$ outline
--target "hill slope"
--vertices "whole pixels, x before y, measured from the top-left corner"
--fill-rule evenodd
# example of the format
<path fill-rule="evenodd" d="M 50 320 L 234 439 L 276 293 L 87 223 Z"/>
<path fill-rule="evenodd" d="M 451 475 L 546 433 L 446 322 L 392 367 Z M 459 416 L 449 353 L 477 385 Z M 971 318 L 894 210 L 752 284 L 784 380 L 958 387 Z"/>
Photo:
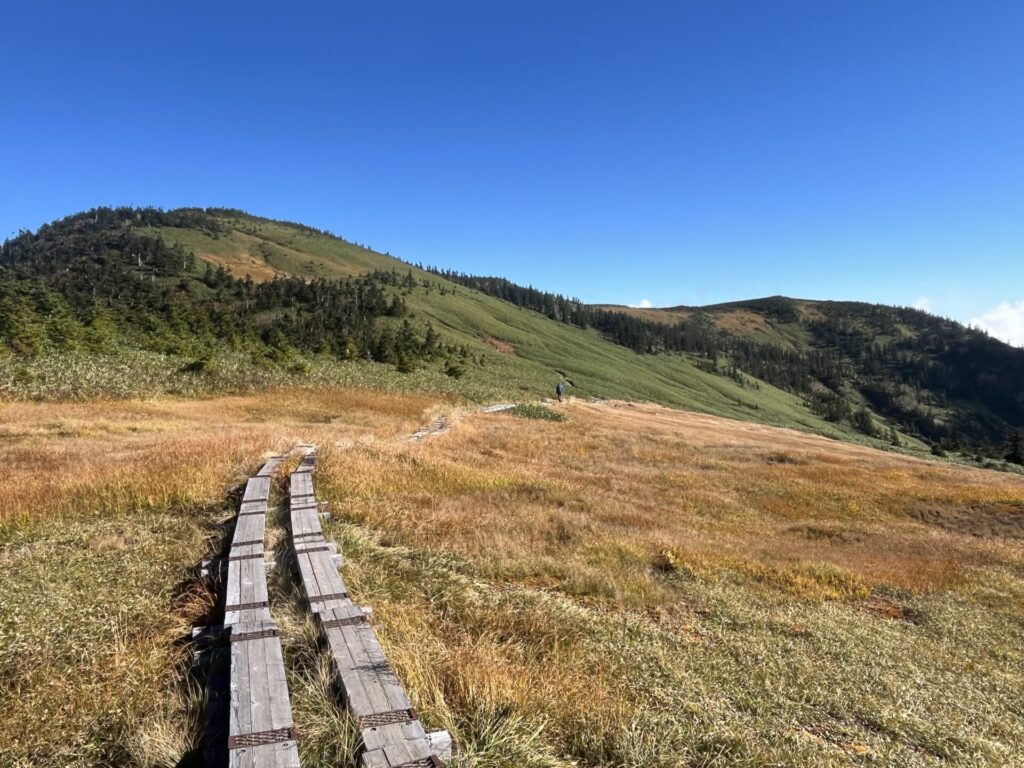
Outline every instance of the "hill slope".
<path fill-rule="evenodd" d="M 0 267 L 0 386 L 13 396 L 85 396 L 106 390 L 122 394 L 149 391 L 189 392 L 311 381 L 458 392 L 468 397 L 529 399 L 549 395 L 561 374 L 573 380 L 578 395 L 648 400 L 728 417 L 794 427 L 849 439 L 897 439 L 904 448 L 925 449 L 915 434 L 933 441 L 945 436 L 918 420 L 898 417 L 922 410 L 937 425 L 965 412 L 973 437 L 997 442 L 1021 404 L 1012 398 L 991 408 L 990 389 L 938 404 L 918 396 L 903 412 L 891 406 L 906 393 L 896 387 L 870 389 L 835 373 L 848 363 L 829 352 L 826 333 L 837 325 L 818 322 L 820 303 L 800 303 L 797 318 L 780 316 L 791 307 L 774 302 L 715 308 L 645 311 L 640 344 L 629 343 L 625 331 L 512 300 L 454 276 L 427 272 L 325 232 L 225 209 L 99 209 L 58 221 L 4 243 Z M 983 372 L 987 353 L 1018 381 L 1019 356 L 990 339 L 988 348 L 970 352 Z M 929 337 L 937 346 L 950 343 L 951 329 L 940 326 Z M 651 328 L 670 328 L 667 346 Z M 706 330 L 709 316 L 717 330 L 713 340 Z M 890 429 L 883 416 L 892 417 L 901 435 Z M 822 384 L 825 369 L 836 380 Z M 885 347 L 905 349 L 889 338 Z"/>
<path fill-rule="evenodd" d="M 1007 345 L 978 330 L 918 310 L 855 302 L 801 300 L 778 297 L 708 306 L 640 310 L 643 318 L 664 324 L 691 323 L 702 317 L 721 330 L 764 344 L 776 345 L 799 353 L 826 353 L 839 363 L 842 379 L 834 389 L 854 403 L 860 402 L 912 432 L 938 442 L 954 444 L 1000 441 L 1006 432 L 1024 425 L 1024 350 Z M 636 313 L 629 308 L 614 308 L 621 312 Z"/>

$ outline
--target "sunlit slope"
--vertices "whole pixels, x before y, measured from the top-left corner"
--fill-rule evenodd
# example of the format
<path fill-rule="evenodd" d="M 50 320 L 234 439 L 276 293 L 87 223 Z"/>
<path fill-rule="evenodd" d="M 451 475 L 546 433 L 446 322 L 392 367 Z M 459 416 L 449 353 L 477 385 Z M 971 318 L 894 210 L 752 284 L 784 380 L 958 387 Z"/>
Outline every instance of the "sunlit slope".
<path fill-rule="evenodd" d="M 230 231 L 213 235 L 192 229 L 162 228 L 153 230 L 166 240 L 183 245 L 210 263 L 227 267 L 237 276 L 249 275 L 256 281 L 283 274 L 306 277 L 340 278 L 375 270 L 412 271 L 418 285 L 404 298 L 420 322 L 429 320 L 448 342 L 464 345 L 484 361 L 483 367 L 471 366 L 466 375 L 486 379 L 498 391 L 523 397 L 551 394 L 561 371 L 578 386 L 574 394 L 631 399 L 644 399 L 725 416 L 846 435 L 843 431 L 810 413 L 798 397 L 762 383 L 759 389 L 744 388 L 730 379 L 702 371 L 683 356 L 638 355 L 601 337 L 598 333 L 555 322 L 542 315 L 448 282 L 380 253 L 304 227 L 248 217 L 222 217 Z M 427 278 L 435 287 L 427 290 L 419 282 Z"/>

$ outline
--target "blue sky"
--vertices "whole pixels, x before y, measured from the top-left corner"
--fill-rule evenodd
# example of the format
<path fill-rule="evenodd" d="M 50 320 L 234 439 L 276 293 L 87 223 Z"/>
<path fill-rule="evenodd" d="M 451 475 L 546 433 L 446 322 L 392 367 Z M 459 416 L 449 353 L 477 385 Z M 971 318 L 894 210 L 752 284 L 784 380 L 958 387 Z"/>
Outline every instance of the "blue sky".
<path fill-rule="evenodd" d="M 498 274 L 594 302 L 700 304 L 774 294 L 915 304 L 964 321 L 982 320 L 998 334 L 1024 344 L 1024 23 L 1022 2 L 946 2 L 693 0 L 688 2 L 342 3 L 7 3 L 0 12 L 5 44 L 0 69 L 0 237 L 97 204 L 230 206 L 319 226 L 404 258 L 477 273 Z"/>

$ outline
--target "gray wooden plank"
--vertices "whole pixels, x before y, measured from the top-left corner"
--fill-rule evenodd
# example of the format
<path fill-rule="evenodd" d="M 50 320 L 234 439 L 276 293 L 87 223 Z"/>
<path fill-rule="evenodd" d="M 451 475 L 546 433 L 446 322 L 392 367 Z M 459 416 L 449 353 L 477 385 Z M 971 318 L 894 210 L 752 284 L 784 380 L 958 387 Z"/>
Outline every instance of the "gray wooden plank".
<path fill-rule="evenodd" d="M 251 501 L 264 500 L 268 499 L 272 478 L 268 477 L 251 477 L 247 482 L 246 488 L 243 497 L 243 501 Z"/>
<path fill-rule="evenodd" d="M 229 762 L 229 768 L 299 768 L 299 760 L 297 743 L 293 740 L 278 743 L 237 749 L 231 751 Z"/>
<path fill-rule="evenodd" d="M 278 729 L 292 726 L 293 722 L 281 644 L 279 638 L 271 638 L 265 645 L 265 658 L 268 680 L 271 715 L 271 729 Z"/>
<path fill-rule="evenodd" d="M 386 691 L 374 669 L 371 662 L 366 653 L 362 635 L 369 633 L 372 637 L 372 630 L 366 625 L 355 625 L 343 628 L 343 633 L 355 667 L 349 674 L 354 673 L 358 676 L 367 695 L 371 711 L 355 713 L 360 716 L 391 711 L 393 708 L 390 703 Z"/>
<path fill-rule="evenodd" d="M 355 715 L 372 713 L 373 705 L 360 677 L 356 671 L 356 665 L 351 653 L 348 641 L 345 636 L 344 628 L 334 628 L 326 631 L 328 642 L 335 663 L 338 676 L 344 691 L 348 708 Z"/>
<path fill-rule="evenodd" d="M 395 766 L 399 766 L 415 760 L 407 743 L 403 741 L 397 742 L 390 742 L 382 748 L 390 764 Z"/>
<path fill-rule="evenodd" d="M 318 594 L 323 595 L 338 594 L 347 592 L 346 586 L 327 551 L 307 553 L 313 570 L 316 577 Z M 326 605 L 321 603 L 321 609 Z"/>
<path fill-rule="evenodd" d="M 316 584 L 315 577 L 310 560 L 312 553 L 297 553 L 296 556 L 303 588 L 308 600 L 310 595 L 316 594 Z"/>
<path fill-rule="evenodd" d="M 272 713 L 270 705 L 270 699 L 269 678 L 266 666 L 265 647 L 268 642 L 280 642 L 275 638 L 256 640 L 236 644 L 243 644 L 247 646 L 250 683 L 249 692 L 250 696 L 251 718 L 250 728 L 252 732 L 260 732 L 272 730 Z"/>
<path fill-rule="evenodd" d="M 398 710 L 411 708 L 411 703 L 405 693 L 393 669 L 388 662 L 376 636 L 372 628 L 367 625 L 362 625 L 368 630 L 360 633 L 366 656 L 373 668 L 376 676 L 387 697 L 390 710 Z"/>
<path fill-rule="evenodd" d="M 250 687 L 247 643 L 231 643 L 230 701 L 229 735 L 234 736 L 251 731 Z"/>
<path fill-rule="evenodd" d="M 413 759 L 419 759 L 430 756 L 430 743 L 423 725 L 418 719 L 407 723 L 373 726 L 362 730 L 363 741 L 366 749 L 370 751 L 382 748 L 390 743 L 407 742 L 411 751 L 420 753 Z"/>
<path fill-rule="evenodd" d="M 361 763 L 363 768 L 391 768 L 383 749 L 378 749 L 373 751 L 364 751 L 361 757 Z"/>

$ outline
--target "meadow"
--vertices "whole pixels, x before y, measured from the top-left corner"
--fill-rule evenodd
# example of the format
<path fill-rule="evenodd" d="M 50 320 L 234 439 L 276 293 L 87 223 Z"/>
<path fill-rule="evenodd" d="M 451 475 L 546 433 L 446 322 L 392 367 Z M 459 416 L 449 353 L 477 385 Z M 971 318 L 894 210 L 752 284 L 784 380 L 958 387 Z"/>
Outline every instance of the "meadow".
<path fill-rule="evenodd" d="M 238 511 L 233 493 L 268 455 L 307 439 L 337 441 L 375 440 L 411 430 L 445 400 L 436 396 L 386 394 L 367 390 L 321 389 L 265 392 L 257 396 L 228 396 L 201 400 L 93 401 L 81 403 L 0 403 L 0 455 L 6 478 L 0 520 L 0 765 L 173 765 L 195 748 L 202 695 L 189 674 L 193 652 L 187 641 L 192 626 L 210 623 L 215 598 L 198 580 L 198 563 L 218 549 L 226 532 L 219 525 Z"/>
<path fill-rule="evenodd" d="M 197 578 L 197 564 L 223 541 L 240 483 L 270 454 L 304 441 L 321 445 L 316 488 L 336 511 L 325 532 L 345 553 L 344 578 L 357 602 L 370 605 L 381 641 L 427 725 L 453 732 L 462 766 L 1004 766 L 1024 762 L 1024 478 L 923 460 L 791 431 L 644 404 L 583 402 L 540 408 L 486 416 L 448 396 L 323 387 L 208 398 L 0 404 L 0 451 L 9 481 L 0 517 L 0 765 L 195 765 L 203 697 L 191 674 L 190 627 L 213 621 L 215 597 Z M 267 541 L 282 563 L 271 579 L 272 613 L 280 625 L 304 766 L 351 765 L 356 747 L 313 624 L 302 609 L 287 559 L 280 483 L 272 499 Z M 454 417 L 450 431 L 415 444 L 403 438 L 441 413 Z"/>
<path fill-rule="evenodd" d="M 374 606 L 388 650 L 431 724 L 453 730 L 468 766 L 1014 765 L 1024 761 L 1024 728 L 1019 693 L 1024 683 L 1024 484 L 1019 477 L 908 458 L 793 432 L 645 405 L 576 403 L 563 409 L 565 423 L 482 414 L 421 445 L 374 445 L 325 456 L 319 485 L 345 515 L 332 532 L 352 558 L 345 575 L 353 589 Z"/>

